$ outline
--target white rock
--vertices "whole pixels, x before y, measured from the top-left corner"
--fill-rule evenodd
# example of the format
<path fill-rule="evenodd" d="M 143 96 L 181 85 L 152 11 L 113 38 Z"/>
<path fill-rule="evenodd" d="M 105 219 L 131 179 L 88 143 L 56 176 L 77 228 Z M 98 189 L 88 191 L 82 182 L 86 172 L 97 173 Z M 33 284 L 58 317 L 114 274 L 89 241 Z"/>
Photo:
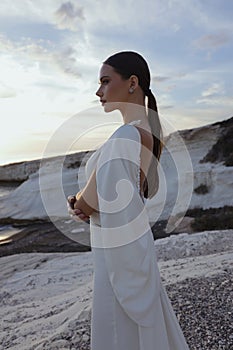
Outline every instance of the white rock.
<path fill-rule="evenodd" d="M 171 217 L 171 231 L 178 225 L 179 221 L 177 218 L 182 217 L 186 210 L 198 207 L 205 209 L 212 207 L 217 208 L 226 205 L 233 205 L 233 198 L 232 194 L 233 182 L 233 167 L 226 167 L 219 163 L 214 164 L 210 163 L 200 163 L 200 161 L 217 141 L 220 131 L 219 125 L 208 125 L 206 126 L 174 133 L 169 136 L 166 142 L 166 147 L 162 153 L 161 160 L 161 166 L 159 172 L 161 177 L 159 190 L 155 197 L 146 201 L 146 205 L 150 221 L 153 222 Z M 62 168 L 63 163 L 59 157 L 52 161 L 44 163 L 40 171 L 30 175 L 29 179 L 11 193 L 0 199 L 0 218 L 4 218 L 8 217 L 18 219 L 39 219 L 48 217 L 55 218 L 68 218 L 66 203 L 66 199 L 68 195 L 76 193 L 85 184 L 85 180 L 84 166 L 77 169 L 67 166 Z M 192 190 L 203 184 L 208 187 L 209 192 L 205 194 L 197 194 Z M 74 163 L 75 156 L 79 160 L 80 155 L 73 155 L 70 164 Z M 190 155 L 192 163 L 188 161 Z M 179 189 L 179 196 L 177 199 L 177 192 Z M 185 146 L 188 150 L 187 154 Z M 14 171 L 11 166 L 11 171 Z"/>

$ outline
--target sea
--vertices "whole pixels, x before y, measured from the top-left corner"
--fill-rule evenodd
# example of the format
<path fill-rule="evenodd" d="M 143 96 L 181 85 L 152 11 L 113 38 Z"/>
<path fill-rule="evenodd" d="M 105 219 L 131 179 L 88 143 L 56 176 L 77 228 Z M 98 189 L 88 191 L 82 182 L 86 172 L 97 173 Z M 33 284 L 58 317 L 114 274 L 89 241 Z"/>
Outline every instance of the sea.
<path fill-rule="evenodd" d="M 22 230 L 13 227 L 12 225 L 0 224 L 0 245 L 3 244 L 10 242 L 10 237 L 15 234 L 20 232 Z M 0 182 L 0 200 L 5 196 L 9 194 L 16 189 L 19 185 L 20 184 L 12 182 L 14 183 L 9 182 L 5 183 Z"/>

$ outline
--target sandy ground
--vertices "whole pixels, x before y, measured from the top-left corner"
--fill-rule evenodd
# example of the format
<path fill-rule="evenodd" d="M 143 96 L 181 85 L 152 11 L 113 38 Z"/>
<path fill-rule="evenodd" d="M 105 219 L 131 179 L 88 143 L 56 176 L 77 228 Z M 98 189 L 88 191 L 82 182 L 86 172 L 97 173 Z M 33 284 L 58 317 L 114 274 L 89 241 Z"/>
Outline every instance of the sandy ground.
<path fill-rule="evenodd" d="M 93 265 L 91 252 L 75 252 L 71 253 L 27 253 L 11 255 L 0 258 L 1 277 L 0 284 L 0 307 L 1 315 L 0 338 L 0 349 L 25 350 L 90 349 L 90 317 L 92 294 Z M 205 350 L 232 349 L 233 342 L 231 325 L 230 320 L 232 316 L 232 282 L 233 260 L 233 229 L 224 231 L 211 231 L 187 235 L 183 234 L 162 239 L 155 241 L 155 249 L 163 281 L 165 285 L 190 346 L 190 350 L 201 349 Z"/>

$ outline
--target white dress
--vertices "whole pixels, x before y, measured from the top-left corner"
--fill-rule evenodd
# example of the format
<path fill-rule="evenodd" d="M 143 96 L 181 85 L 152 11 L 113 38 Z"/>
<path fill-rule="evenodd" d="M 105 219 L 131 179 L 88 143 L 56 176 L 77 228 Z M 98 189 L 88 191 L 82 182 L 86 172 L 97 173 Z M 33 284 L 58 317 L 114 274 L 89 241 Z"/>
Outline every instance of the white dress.
<path fill-rule="evenodd" d="M 99 208 L 99 213 L 91 214 L 90 221 L 91 242 L 94 264 L 94 282 L 91 327 L 91 350 L 188 350 L 188 346 L 165 290 L 162 285 L 155 254 L 154 240 L 145 208 L 144 200 L 140 193 L 140 155 L 141 145 L 140 134 L 135 126 L 128 124 L 124 124 L 116 130 L 113 134 L 88 160 L 86 166 L 87 179 L 95 168 Z"/>

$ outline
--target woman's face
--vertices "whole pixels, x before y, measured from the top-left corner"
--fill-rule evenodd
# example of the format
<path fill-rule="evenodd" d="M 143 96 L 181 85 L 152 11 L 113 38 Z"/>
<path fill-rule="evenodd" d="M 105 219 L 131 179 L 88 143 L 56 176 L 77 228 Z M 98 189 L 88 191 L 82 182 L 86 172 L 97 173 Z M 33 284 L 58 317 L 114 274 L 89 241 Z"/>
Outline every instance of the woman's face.
<path fill-rule="evenodd" d="M 129 98 L 129 92 L 130 84 L 129 80 L 124 80 L 121 75 L 114 71 L 112 67 L 104 63 L 100 71 L 100 86 L 96 93 L 97 96 L 100 97 L 100 101 L 106 113 L 117 109 L 121 109 L 122 103 L 127 103 Z"/>

